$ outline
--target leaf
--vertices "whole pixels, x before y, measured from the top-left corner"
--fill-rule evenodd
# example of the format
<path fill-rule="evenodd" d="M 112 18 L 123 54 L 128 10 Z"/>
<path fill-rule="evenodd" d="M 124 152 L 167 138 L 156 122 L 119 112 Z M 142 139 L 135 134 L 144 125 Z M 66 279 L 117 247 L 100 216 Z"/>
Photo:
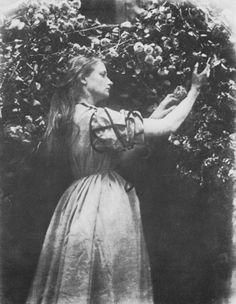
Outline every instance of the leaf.
<path fill-rule="evenodd" d="M 37 74 L 38 70 L 38 64 L 35 63 L 33 67 L 33 69 Z"/>
<path fill-rule="evenodd" d="M 51 45 L 47 45 L 45 48 L 45 52 L 51 52 L 52 50 L 52 49 Z"/>
<path fill-rule="evenodd" d="M 37 82 L 35 82 L 36 89 L 39 90 L 40 90 L 41 86 L 41 84 Z"/>
<path fill-rule="evenodd" d="M 64 57 L 60 57 L 58 61 L 58 63 L 62 62 L 64 59 Z"/>
<path fill-rule="evenodd" d="M 40 106 L 42 104 L 37 100 L 35 99 L 33 102 L 33 106 Z"/>
<path fill-rule="evenodd" d="M 24 81 L 19 75 L 17 76 L 16 76 L 15 80 L 18 81 L 24 82 Z"/>

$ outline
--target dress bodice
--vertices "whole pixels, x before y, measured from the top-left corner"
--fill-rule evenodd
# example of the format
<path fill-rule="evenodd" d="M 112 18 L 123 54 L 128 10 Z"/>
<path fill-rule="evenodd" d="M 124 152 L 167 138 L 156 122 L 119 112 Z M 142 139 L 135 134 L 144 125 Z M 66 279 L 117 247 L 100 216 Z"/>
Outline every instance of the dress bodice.
<path fill-rule="evenodd" d="M 71 143 L 71 160 L 74 177 L 77 178 L 98 173 L 112 169 L 113 165 L 113 161 L 117 152 L 132 148 L 136 144 L 142 144 L 144 140 L 143 123 L 142 117 L 140 113 L 136 111 L 129 112 L 122 110 L 120 112 L 105 108 L 100 108 L 84 103 L 80 103 L 76 105 L 74 116 L 74 125 Z"/>

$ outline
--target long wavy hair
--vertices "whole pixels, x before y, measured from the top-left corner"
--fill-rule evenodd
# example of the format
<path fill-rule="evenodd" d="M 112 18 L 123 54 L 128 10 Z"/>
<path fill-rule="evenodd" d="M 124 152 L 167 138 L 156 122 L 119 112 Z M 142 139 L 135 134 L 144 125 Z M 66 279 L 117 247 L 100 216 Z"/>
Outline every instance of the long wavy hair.
<path fill-rule="evenodd" d="M 84 93 L 82 80 L 92 72 L 96 64 L 102 60 L 100 58 L 93 56 L 88 57 L 83 55 L 79 55 L 71 59 L 68 63 L 68 67 L 63 81 L 57 87 L 57 89 L 52 98 L 48 118 L 48 122 L 45 134 L 45 140 L 48 153 L 52 156 L 58 155 L 60 158 L 67 157 L 70 140 L 71 139 L 73 124 L 73 117 L 75 109 L 75 105 L 79 103 Z"/>

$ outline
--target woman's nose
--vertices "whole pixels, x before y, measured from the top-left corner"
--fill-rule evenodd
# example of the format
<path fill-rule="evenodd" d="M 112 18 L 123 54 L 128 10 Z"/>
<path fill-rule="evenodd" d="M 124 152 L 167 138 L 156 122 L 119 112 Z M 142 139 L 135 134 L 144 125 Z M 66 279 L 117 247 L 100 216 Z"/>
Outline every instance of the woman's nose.
<path fill-rule="evenodd" d="M 113 85 L 113 83 L 110 79 L 109 77 L 108 80 L 109 85 Z"/>

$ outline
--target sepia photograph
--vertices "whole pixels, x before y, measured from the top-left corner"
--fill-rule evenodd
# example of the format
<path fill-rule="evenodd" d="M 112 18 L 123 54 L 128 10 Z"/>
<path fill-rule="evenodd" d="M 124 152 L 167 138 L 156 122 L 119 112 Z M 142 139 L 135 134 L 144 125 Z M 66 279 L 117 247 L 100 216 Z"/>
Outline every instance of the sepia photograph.
<path fill-rule="evenodd" d="M 236 2 L 231 0 L 91 0 L 0 0 L 0 304 L 236 304 L 236 172 L 235 168 L 236 142 Z"/>

